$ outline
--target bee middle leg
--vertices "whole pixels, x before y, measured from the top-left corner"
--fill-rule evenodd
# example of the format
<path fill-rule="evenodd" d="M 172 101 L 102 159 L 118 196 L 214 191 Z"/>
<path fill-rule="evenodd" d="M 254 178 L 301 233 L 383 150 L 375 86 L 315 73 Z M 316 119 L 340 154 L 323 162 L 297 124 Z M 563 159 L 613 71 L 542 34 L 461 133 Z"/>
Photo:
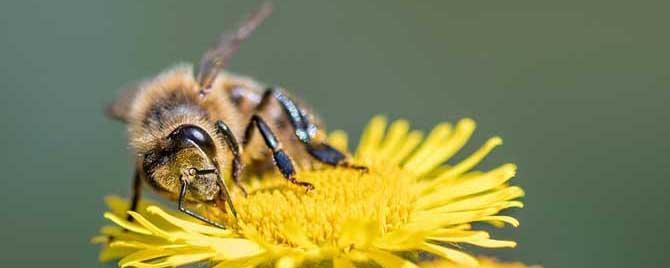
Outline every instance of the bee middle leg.
<path fill-rule="evenodd" d="M 271 98 L 276 99 L 282 107 L 283 111 L 287 114 L 289 120 L 294 128 L 296 137 L 304 144 L 307 151 L 312 157 L 321 162 L 333 166 L 339 166 L 352 168 L 367 171 L 367 167 L 354 165 L 349 162 L 346 155 L 325 142 L 314 141 L 312 138 L 317 130 L 317 127 L 309 121 L 308 116 L 304 114 L 300 107 L 279 88 L 268 88 L 264 93 L 260 103 L 257 108 L 258 112 L 266 108 Z"/>
<path fill-rule="evenodd" d="M 294 177 L 296 173 L 293 161 L 286 152 L 282 149 L 278 139 L 264 120 L 257 114 L 254 114 L 245 131 L 244 144 L 245 146 L 251 140 L 251 136 L 253 133 L 254 127 L 258 128 L 265 143 L 272 151 L 274 161 L 284 178 L 290 181 L 291 183 L 305 187 L 308 190 L 313 190 L 314 186 L 310 183 L 298 180 Z"/>

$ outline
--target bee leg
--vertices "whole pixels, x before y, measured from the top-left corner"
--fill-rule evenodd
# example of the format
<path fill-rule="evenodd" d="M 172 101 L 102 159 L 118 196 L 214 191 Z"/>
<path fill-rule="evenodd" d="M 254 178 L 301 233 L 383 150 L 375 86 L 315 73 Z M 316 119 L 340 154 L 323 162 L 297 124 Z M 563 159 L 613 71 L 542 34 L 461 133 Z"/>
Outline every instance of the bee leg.
<path fill-rule="evenodd" d="M 348 162 L 346 155 L 328 144 L 323 142 L 316 142 L 312 140 L 317 130 L 316 126 L 310 122 L 308 118 L 301 109 L 297 106 L 295 102 L 282 92 L 281 88 L 270 88 L 265 91 L 258 108 L 263 109 L 267 104 L 270 98 L 274 98 L 279 102 L 295 130 L 295 135 L 305 146 L 309 154 L 317 160 L 328 165 L 346 167 L 367 171 L 367 167 L 354 165 Z"/>
<path fill-rule="evenodd" d="M 179 192 L 178 203 L 178 210 L 201 221 L 219 228 L 225 229 L 225 226 L 210 220 L 207 218 L 197 213 L 187 209 L 185 206 L 185 198 L 188 185 L 188 181 L 186 180 L 182 177 L 183 178 L 180 178 L 181 183 L 180 194 Z"/>
<path fill-rule="evenodd" d="M 237 140 L 228 126 L 222 121 L 218 120 L 215 124 L 218 133 L 224 137 L 224 141 L 233 153 L 232 172 L 232 177 L 237 187 L 239 187 L 245 196 L 246 197 L 248 193 L 244 186 L 241 183 L 240 174 L 242 170 L 241 155 L 240 148 Z"/>
<path fill-rule="evenodd" d="M 132 189 L 131 200 L 130 204 L 129 211 L 136 211 L 138 207 L 140 198 L 141 196 L 141 191 L 142 181 L 140 177 L 140 171 L 136 168 L 134 172 Z M 134 217 L 133 219 L 129 214 L 126 219 L 131 222 L 134 221 Z"/>
<path fill-rule="evenodd" d="M 254 114 L 245 131 L 245 135 L 244 144 L 246 145 L 250 141 L 254 126 L 258 128 L 263 138 L 265 143 L 272 151 L 275 164 L 278 168 L 283 176 L 285 178 L 294 184 L 302 186 L 309 190 L 313 190 L 314 186 L 310 183 L 297 180 L 295 177 L 295 170 L 293 162 L 289 156 L 281 147 L 276 137 L 265 121 L 257 114 Z"/>
<path fill-rule="evenodd" d="M 364 166 L 355 165 L 348 162 L 345 155 L 341 152 L 334 148 L 330 145 L 326 143 L 310 143 L 305 145 L 307 150 L 310 155 L 319 161 L 326 164 L 333 166 L 338 166 L 350 168 L 367 172 L 368 168 Z"/>

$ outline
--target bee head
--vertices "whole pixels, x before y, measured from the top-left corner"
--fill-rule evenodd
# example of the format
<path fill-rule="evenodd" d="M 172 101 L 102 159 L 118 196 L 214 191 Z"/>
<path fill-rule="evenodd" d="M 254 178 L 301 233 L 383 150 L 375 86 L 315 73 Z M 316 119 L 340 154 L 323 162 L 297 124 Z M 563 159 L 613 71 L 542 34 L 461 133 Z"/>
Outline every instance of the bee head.
<path fill-rule="evenodd" d="M 220 192 L 218 167 L 214 157 L 216 148 L 212 138 L 205 130 L 195 125 L 185 124 L 178 127 L 167 136 L 164 147 L 145 155 L 143 165 L 150 184 L 159 190 L 165 191 L 172 194 L 177 194 L 183 181 L 188 182 L 188 199 L 204 202 L 214 201 Z"/>

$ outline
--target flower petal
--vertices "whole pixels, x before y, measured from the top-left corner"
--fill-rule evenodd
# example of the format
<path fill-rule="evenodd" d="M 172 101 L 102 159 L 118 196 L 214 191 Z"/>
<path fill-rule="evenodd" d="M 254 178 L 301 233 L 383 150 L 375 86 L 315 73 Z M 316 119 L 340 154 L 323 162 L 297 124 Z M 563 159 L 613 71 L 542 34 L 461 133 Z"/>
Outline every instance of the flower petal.
<path fill-rule="evenodd" d="M 437 255 L 455 262 L 464 265 L 471 267 L 475 267 L 478 266 L 478 261 L 473 257 L 467 254 L 460 251 L 425 242 L 421 249 L 433 254 Z"/>
<path fill-rule="evenodd" d="M 380 233 L 379 225 L 377 222 L 361 219 L 356 220 L 350 220 L 343 224 L 342 229 L 338 243 L 338 248 L 348 248 L 353 246 L 355 248 L 368 248 L 373 241 Z"/>
<path fill-rule="evenodd" d="M 438 178 L 451 178 L 462 174 L 473 168 L 476 165 L 497 146 L 502 145 L 502 139 L 498 136 L 491 138 L 479 149 L 464 160 L 460 162 L 451 168 L 448 169 L 443 173 L 438 176 Z"/>
<path fill-rule="evenodd" d="M 126 256 L 119 261 L 119 266 L 122 267 L 134 266 L 148 260 L 156 259 L 156 258 L 168 256 L 173 254 L 173 252 L 169 250 L 161 249 L 148 249 L 146 250 L 141 250 Z"/>
<path fill-rule="evenodd" d="M 475 240 L 465 241 L 465 243 L 467 243 L 475 245 L 482 247 L 491 248 L 501 248 L 506 247 L 513 248 L 517 246 L 516 242 L 512 241 L 505 240 L 483 239 L 479 240 Z"/>
<path fill-rule="evenodd" d="M 217 253 L 217 258 L 229 260 L 240 259 L 259 255 L 265 253 L 266 250 L 264 249 L 258 244 L 252 241 L 246 239 L 236 238 L 220 238 L 222 239 L 217 239 L 216 243 L 211 243 L 210 247 L 214 248 Z"/>
<path fill-rule="evenodd" d="M 484 231 L 470 231 L 450 229 L 443 229 L 443 230 L 432 235 L 428 237 L 429 240 L 433 240 L 443 242 L 465 242 L 475 240 L 481 240 L 489 238 L 489 234 Z"/>
<path fill-rule="evenodd" d="M 412 169 L 413 172 L 422 176 L 436 168 L 450 158 L 462 148 L 468 141 L 474 131 L 476 125 L 473 120 L 467 118 L 459 121 L 456 126 L 455 130 L 451 136 L 436 147 L 430 155 L 422 160 L 419 165 Z"/>
<path fill-rule="evenodd" d="M 424 159 L 430 156 L 438 147 L 441 142 L 447 139 L 451 132 L 451 125 L 448 123 L 441 123 L 434 127 L 431 131 L 428 136 L 414 153 L 410 157 L 403 166 L 403 169 L 414 172 L 421 164 Z"/>
<path fill-rule="evenodd" d="M 421 196 L 416 205 L 419 209 L 424 209 L 445 204 L 448 200 L 482 192 L 493 189 L 505 183 L 515 175 L 516 171 L 516 165 L 512 164 L 505 164 L 495 169 L 480 175 L 466 178 L 462 178 L 446 185 L 441 185 L 439 189 L 429 194 Z"/>
<path fill-rule="evenodd" d="M 407 260 L 393 254 L 389 253 L 385 251 L 377 250 L 370 250 L 365 252 L 367 256 L 378 264 L 385 268 L 419 268 L 415 264 Z"/>
<path fill-rule="evenodd" d="M 386 124 L 386 118 L 382 116 L 376 116 L 371 119 L 362 136 L 358 147 L 356 153 L 357 157 L 365 158 L 372 157 L 376 151 L 383 137 Z"/>
<path fill-rule="evenodd" d="M 512 186 L 488 193 L 465 198 L 456 201 L 448 202 L 447 204 L 427 210 L 432 213 L 438 213 L 460 211 L 480 209 L 490 207 L 501 206 L 500 202 L 517 198 L 523 196 L 524 192 L 520 187 Z M 518 206 L 518 203 L 513 203 L 513 206 Z"/>
<path fill-rule="evenodd" d="M 159 228 L 148 220 L 138 213 L 133 211 L 128 211 L 127 213 L 133 217 L 137 222 L 148 230 L 153 234 L 161 237 L 168 240 L 173 241 L 176 239 L 172 236 L 166 231 Z"/>
<path fill-rule="evenodd" d="M 381 145 L 378 154 L 374 157 L 378 156 L 385 159 L 389 157 L 393 153 L 401 146 L 409 130 L 409 122 L 406 120 L 396 120 L 391 124 Z"/>
<path fill-rule="evenodd" d="M 104 247 L 101 251 L 98 257 L 99 261 L 101 262 L 105 262 L 122 257 L 126 256 L 135 252 L 136 252 L 136 249 L 132 248 L 120 248 Z"/>
<path fill-rule="evenodd" d="M 439 213 L 434 213 L 420 212 L 415 214 L 412 218 L 411 223 L 420 226 L 426 230 L 430 230 L 432 229 L 450 225 L 454 225 L 477 221 L 485 220 L 487 216 L 492 215 L 498 212 L 498 210 L 494 208 L 488 208 L 486 209 L 459 212 Z"/>
<path fill-rule="evenodd" d="M 137 224 L 133 223 L 127 221 L 122 219 L 116 215 L 108 212 L 104 214 L 105 218 L 111 221 L 125 229 L 133 232 L 148 235 L 152 235 L 151 231 L 148 230 Z"/>
<path fill-rule="evenodd" d="M 330 133 L 327 138 L 327 143 L 334 147 L 335 148 L 343 152 L 349 152 L 348 145 L 348 138 L 347 133 L 341 130 L 337 130 Z"/>
<path fill-rule="evenodd" d="M 212 268 L 228 268 L 232 267 L 247 268 L 252 268 L 257 266 L 262 263 L 266 263 L 270 261 L 270 257 L 269 254 L 262 254 L 250 257 L 231 260 L 224 260 L 220 262 Z"/>
<path fill-rule="evenodd" d="M 387 155 L 387 159 L 388 163 L 394 165 L 398 164 L 407 158 L 421 142 L 423 138 L 423 132 L 419 131 L 411 131 L 403 143 L 399 145 L 397 149 L 393 152 Z"/>
<path fill-rule="evenodd" d="M 216 236 L 226 237 L 231 235 L 232 231 L 211 226 L 196 223 L 184 220 L 173 216 L 164 211 L 160 208 L 156 206 L 150 206 L 147 208 L 147 212 L 160 216 L 168 222 L 184 230 L 189 232 L 198 233 Z"/>
<path fill-rule="evenodd" d="M 290 242 L 295 244 L 303 248 L 318 248 L 318 246 L 311 241 L 307 236 L 304 231 L 299 225 L 294 222 L 290 221 L 283 224 L 282 223 L 280 227 L 284 234 Z"/>
<path fill-rule="evenodd" d="M 183 265 L 195 263 L 203 261 L 208 259 L 214 256 L 214 254 L 210 252 L 205 253 L 187 254 L 178 255 L 174 255 L 167 258 L 162 262 L 170 267 L 178 267 Z"/>
<path fill-rule="evenodd" d="M 347 258 L 343 256 L 337 256 L 333 258 L 333 268 L 355 268 L 355 266 L 353 262 Z"/>
<path fill-rule="evenodd" d="M 520 222 L 516 219 L 512 217 L 508 216 L 503 216 L 497 215 L 499 216 L 489 216 L 483 217 L 479 220 L 482 221 L 497 221 L 507 223 L 513 226 L 514 227 L 518 227 L 520 224 Z"/>

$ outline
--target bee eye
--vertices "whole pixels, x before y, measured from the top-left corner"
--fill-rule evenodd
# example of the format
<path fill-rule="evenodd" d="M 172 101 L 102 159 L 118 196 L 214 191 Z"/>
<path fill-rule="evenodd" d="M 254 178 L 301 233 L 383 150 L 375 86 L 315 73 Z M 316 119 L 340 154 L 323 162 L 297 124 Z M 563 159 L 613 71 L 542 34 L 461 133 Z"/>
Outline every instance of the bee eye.
<path fill-rule="evenodd" d="M 179 148 L 184 148 L 188 147 L 192 145 L 189 141 L 194 143 L 204 151 L 210 158 L 214 157 L 215 150 L 215 146 L 213 141 L 209 134 L 206 131 L 199 127 L 194 125 L 182 125 L 173 131 L 168 137 L 170 140 L 174 141 Z"/>

